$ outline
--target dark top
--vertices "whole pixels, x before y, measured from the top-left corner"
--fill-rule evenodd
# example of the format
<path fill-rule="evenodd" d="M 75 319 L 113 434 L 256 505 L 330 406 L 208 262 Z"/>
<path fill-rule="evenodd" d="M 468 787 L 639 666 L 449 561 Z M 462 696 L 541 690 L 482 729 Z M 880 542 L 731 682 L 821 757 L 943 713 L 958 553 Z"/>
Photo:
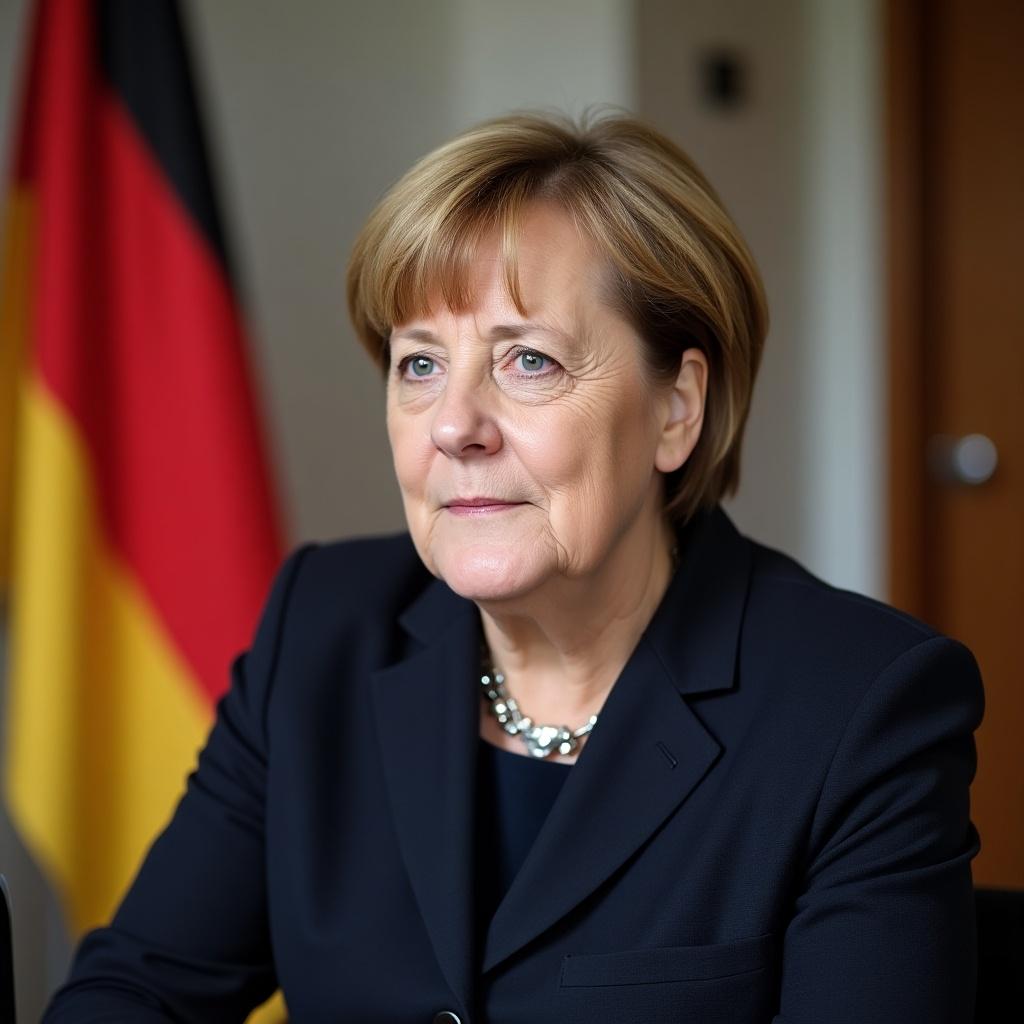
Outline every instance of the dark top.
<path fill-rule="evenodd" d="M 477 916 L 478 936 L 484 935 L 494 912 L 526 857 L 560 789 L 573 765 L 510 752 L 480 737 L 478 742 L 477 831 Z"/>

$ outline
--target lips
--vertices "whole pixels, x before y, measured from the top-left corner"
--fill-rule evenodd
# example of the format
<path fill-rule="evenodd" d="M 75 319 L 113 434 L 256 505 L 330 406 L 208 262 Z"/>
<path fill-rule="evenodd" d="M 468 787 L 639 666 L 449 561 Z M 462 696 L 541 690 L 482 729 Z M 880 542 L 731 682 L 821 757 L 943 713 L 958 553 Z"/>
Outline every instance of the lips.
<path fill-rule="evenodd" d="M 510 502 L 503 499 L 491 497 L 458 498 L 444 507 L 449 516 L 466 519 L 489 518 L 493 516 L 498 516 L 524 506 L 526 502 Z"/>
<path fill-rule="evenodd" d="M 470 507 L 493 506 L 521 504 L 521 502 L 507 500 L 495 497 L 474 497 L 470 498 L 457 498 L 448 503 L 445 507 Z"/>

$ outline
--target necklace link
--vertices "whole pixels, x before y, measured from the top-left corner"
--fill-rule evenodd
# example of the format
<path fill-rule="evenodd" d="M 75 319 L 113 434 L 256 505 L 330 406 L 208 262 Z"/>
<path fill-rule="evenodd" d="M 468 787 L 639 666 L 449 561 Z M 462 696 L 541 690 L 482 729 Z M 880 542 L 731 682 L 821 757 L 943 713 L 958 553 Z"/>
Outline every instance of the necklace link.
<path fill-rule="evenodd" d="M 598 720 L 598 715 L 591 715 L 588 721 L 576 730 L 572 730 L 566 725 L 535 724 L 529 716 L 523 715 L 514 697 L 508 694 L 504 686 L 505 676 L 493 667 L 487 668 L 488 660 L 486 644 L 481 643 L 481 662 L 483 670 L 480 680 L 482 690 L 489 703 L 489 711 L 508 734 L 521 736 L 529 754 L 536 758 L 544 758 L 556 753 L 569 756 L 579 748 L 579 739 L 591 731 Z"/>

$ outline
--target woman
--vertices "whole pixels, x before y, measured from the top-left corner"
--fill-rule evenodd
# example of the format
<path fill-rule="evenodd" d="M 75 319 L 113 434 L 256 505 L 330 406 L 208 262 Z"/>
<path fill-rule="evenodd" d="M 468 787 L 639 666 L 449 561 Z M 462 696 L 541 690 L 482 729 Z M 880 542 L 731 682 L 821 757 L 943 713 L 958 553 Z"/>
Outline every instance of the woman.
<path fill-rule="evenodd" d="M 971 862 L 981 844 L 968 809 L 984 695 L 976 663 L 967 647 L 888 605 L 826 584 L 785 554 L 740 535 L 719 501 L 738 487 L 740 445 L 767 324 L 761 281 L 746 246 L 706 180 L 676 145 L 625 113 L 573 121 L 529 112 L 486 121 L 423 158 L 380 202 L 354 246 L 347 286 L 355 330 L 386 379 L 387 426 L 409 532 L 298 547 L 280 569 L 251 647 L 233 662 L 231 686 L 185 794 L 110 924 L 87 935 L 45 1020 L 239 1020 L 280 985 L 293 1021 L 438 1022 L 969 1022 L 976 974 Z"/>

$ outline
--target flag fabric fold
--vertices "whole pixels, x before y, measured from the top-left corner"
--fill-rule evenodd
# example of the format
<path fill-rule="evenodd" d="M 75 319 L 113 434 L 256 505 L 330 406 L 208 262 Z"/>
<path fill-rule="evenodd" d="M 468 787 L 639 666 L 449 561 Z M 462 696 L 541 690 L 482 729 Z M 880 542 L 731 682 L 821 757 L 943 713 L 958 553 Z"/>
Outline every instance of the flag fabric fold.
<path fill-rule="evenodd" d="M 230 660 L 249 641 L 285 543 L 245 333 L 214 195 L 179 15 L 174 0 L 43 0 L 35 7 L 5 212 L 0 289 L 0 582 L 9 634 L 4 737 L 4 794 L 13 823 L 62 901 L 73 936 L 108 920 L 151 840 L 170 816 L 212 721 L 214 704 L 228 684 Z"/>

